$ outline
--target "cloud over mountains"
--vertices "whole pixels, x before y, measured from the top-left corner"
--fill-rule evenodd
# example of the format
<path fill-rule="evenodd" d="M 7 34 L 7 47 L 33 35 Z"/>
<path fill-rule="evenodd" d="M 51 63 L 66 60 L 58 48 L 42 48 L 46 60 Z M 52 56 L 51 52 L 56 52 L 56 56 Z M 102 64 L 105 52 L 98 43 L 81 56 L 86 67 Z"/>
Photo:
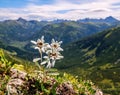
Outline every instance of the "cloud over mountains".
<path fill-rule="evenodd" d="M 29 20 L 33 19 L 38 20 L 49 20 L 60 19 L 77 20 L 77 19 L 89 17 L 90 18 L 104 18 L 111 15 L 112 16 L 116 17 L 116 18 L 120 19 L 119 17 L 120 11 L 120 1 L 118 0 L 103 0 L 105 1 L 99 0 L 83 0 L 85 1 L 77 0 L 51 0 L 51 2 L 48 2 L 48 3 L 43 0 L 43 2 L 39 2 L 42 0 L 27 0 L 27 2 L 24 6 L 20 7 L 0 7 L 0 20 L 11 19 L 16 19 L 20 17 L 22 17 Z M 9 1 L 11 0 L 7 0 Z M 19 4 L 18 6 L 20 6 Z"/>

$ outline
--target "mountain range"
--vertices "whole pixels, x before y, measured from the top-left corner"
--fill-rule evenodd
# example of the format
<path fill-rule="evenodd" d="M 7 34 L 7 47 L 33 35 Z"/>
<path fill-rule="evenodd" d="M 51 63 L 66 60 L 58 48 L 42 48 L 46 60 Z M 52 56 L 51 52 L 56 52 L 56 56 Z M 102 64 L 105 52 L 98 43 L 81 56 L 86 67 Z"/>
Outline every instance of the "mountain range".
<path fill-rule="evenodd" d="M 20 18 L 16 20 L 11 20 L 1 21 L 0 24 L 0 40 L 7 44 L 11 43 L 10 44 L 10 45 L 17 42 L 18 41 L 22 42 L 23 41 L 28 41 L 36 39 L 42 36 L 43 34 L 46 38 L 48 42 L 51 38 L 55 38 L 57 40 L 63 40 L 63 41 L 65 44 L 71 42 L 73 42 L 80 39 L 81 38 L 91 35 L 97 32 L 99 32 L 112 27 L 118 26 L 120 23 L 118 20 L 112 17 L 108 17 L 104 19 L 90 19 L 86 21 L 86 19 L 75 21 L 62 20 L 50 21 L 36 21 L 34 20 L 28 21 L 22 18 Z"/>

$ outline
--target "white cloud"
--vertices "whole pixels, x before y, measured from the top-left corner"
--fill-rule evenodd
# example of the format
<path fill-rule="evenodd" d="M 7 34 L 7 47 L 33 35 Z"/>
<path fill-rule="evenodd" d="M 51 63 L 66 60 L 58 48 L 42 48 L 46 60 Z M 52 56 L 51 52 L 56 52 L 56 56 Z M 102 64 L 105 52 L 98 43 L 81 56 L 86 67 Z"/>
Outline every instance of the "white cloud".
<path fill-rule="evenodd" d="M 69 19 L 74 20 L 82 18 L 90 17 L 91 18 L 104 18 L 111 15 L 117 18 L 119 17 L 120 11 L 120 5 L 115 5 L 118 3 L 120 3 L 119 0 L 103 0 L 105 1 L 99 0 L 94 0 L 90 2 L 87 2 L 90 0 L 85 0 L 85 2 L 79 2 L 82 0 L 78 0 L 76 4 L 76 2 L 69 2 L 72 0 L 56 0 L 53 4 L 45 5 L 39 5 L 31 4 L 31 3 L 26 6 L 27 7 L 21 8 L 0 8 L 0 13 L 0 20 L 9 19 L 16 19 L 20 17 L 22 17 L 29 20 L 31 19 L 42 20 L 47 20 L 60 19 Z M 34 0 L 28 0 L 28 1 L 32 2 L 36 2 L 39 0 L 32 1 Z M 62 13 L 60 12 L 61 10 L 62 12 Z M 5 18 L 3 19 L 1 19 L 1 18 Z"/>

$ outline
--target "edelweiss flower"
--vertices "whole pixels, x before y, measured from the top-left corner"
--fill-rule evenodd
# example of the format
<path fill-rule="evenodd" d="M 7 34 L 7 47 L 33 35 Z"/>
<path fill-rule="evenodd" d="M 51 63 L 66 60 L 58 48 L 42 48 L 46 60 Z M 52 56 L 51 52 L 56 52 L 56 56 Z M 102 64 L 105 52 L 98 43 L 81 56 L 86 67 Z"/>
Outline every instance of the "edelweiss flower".
<path fill-rule="evenodd" d="M 62 42 L 62 41 L 59 42 L 54 40 L 53 38 L 51 42 L 52 42 L 49 46 L 49 44 L 44 42 L 44 36 L 42 36 L 40 40 L 39 38 L 37 41 L 31 41 L 34 45 L 35 43 L 35 49 L 38 49 L 40 54 L 40 58 L 37 58 L 33 59 L 33 62 L 36 62 L 40 60 L 42 62 L 39 64 L 43 65 L 47 64 L 46 67 L 49 68 L 54 67 L 56 60 L 58 60 L 64 57 L 60 54 L 60 51 L 64 51 L 63 50 L 60 46 Z M 46 60 L 42 61 L 43 57 L 45 59 Z M 43 54 L 42 53 L 44 52 L 44 56 L 42 56 Z"/>
<path fill-rule="evenodd" d="M 41 65 L 43 65 L 47 63 L 47 66 L 45 67 L 49 68 L 54 67 L 56 60 L 62 59 L 63 57 L 60 53 L 56 51 L 57 52 L 54 52 L 51 50 L 50 50 L 45 53 L 49 56 L 44 56 L 44 60 L 45 59 L 47 60 L 41 63 Z"/>
<path fill-rule="evenodd" d="M 46 48 L 50 48 L 50 45 L 48 43 L 44 43 L 44 36 L 42 36 L 40 40 L 39 38 L 36 43 L 36 41 L 31 41 L 32 43 L 36 45 L 35 48 L 36 49 L 41 50 L 39 51 L 46 52 L 44 51 L 48 49 Z"/>
<path fill-rule="evenodd" d="M 59 42 L 54 40 L 53 38 L 52 41 L 51 45 L 52 49 L 56 50 L 57 51 L 63 51 L 63 50 L 60 46 L 62 42 L 62 41 Z"/>
<path fill-rule="evenodd" d="M 53 53 L 49 53 L 50 59 L 57 60 L 63 58 L 63 56 L 58 52 L 51 52 Z"/>

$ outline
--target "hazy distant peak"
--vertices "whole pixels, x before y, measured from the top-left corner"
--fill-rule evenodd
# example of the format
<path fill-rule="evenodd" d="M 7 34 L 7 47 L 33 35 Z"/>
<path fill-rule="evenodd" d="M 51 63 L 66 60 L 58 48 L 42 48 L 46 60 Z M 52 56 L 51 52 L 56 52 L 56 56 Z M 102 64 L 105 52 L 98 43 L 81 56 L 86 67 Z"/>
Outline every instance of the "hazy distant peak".
<path fill-rule="evenodd" d="M 111 16 L 107 17 L 106 16 L 105 21 L 111 22 L 115 22 L 118 21 L 118 20 Z"/>
<path fill-rule="evenodd" d="M 20 17 L 20 18 L 17 19 L 17 21 L 25 23 L 27 20 Z"/>
<path fill-rule="evenodd" d="M 111 16 L 109 16 L 104 19 L 100 18 L 101 19 L 91 18 L 87 18 L 78 20 L 78 22 L 101 22 L 104 23 L 102 22 L 107 23 L 111 23 L 120 21 L 115 18 Z"/>

